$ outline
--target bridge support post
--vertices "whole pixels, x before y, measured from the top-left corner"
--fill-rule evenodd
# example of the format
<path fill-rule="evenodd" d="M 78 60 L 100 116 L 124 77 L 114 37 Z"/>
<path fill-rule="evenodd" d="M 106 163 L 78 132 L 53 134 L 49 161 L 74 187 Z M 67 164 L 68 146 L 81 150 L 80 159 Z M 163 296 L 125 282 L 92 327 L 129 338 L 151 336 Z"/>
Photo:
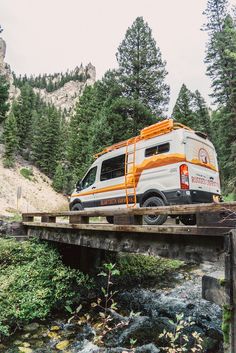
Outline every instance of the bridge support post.
<path fill-rule="evenodd" d="M 226 236 L 225 243 L 226 243 L 225 266 L 225 279 L 227 304 L 223 308 L 223 327 L 224 335 L 226 339 L 225 350 L 226 353 L 236 353 L 236 229 L 233 229 L 230 234 Z"/>

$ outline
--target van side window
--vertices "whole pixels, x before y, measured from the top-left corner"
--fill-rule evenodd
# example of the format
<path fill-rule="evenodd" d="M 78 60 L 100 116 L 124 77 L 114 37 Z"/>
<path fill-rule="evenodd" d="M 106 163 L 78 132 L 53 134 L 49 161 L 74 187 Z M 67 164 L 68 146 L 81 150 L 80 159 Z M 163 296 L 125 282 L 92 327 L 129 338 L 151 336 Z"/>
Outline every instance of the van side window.
<path fill-rule="evenodd" d="M 159 145 L 148 148 L 145 151 L 145 157 L 149 157 L 155 155 L 169 152 L 170 148 L 170 143 L 166 143 Z"/>
<path fill-rule="evenodd" d="M 106 160 L 102 162 L 101 173 L 101 175 L 100 180 L 103 181 L 115 178 L 124 176 L 125 172 L 125 154 Z"/>
<path fill-rule="evenodd" d="M 95 180 L 96 180 L 97 166 L 89 170 L 87 174 L 84 178 L 81 183 L 81 188 L 83 189 L 87 188 L 93 184 L 94 184 Z"/>

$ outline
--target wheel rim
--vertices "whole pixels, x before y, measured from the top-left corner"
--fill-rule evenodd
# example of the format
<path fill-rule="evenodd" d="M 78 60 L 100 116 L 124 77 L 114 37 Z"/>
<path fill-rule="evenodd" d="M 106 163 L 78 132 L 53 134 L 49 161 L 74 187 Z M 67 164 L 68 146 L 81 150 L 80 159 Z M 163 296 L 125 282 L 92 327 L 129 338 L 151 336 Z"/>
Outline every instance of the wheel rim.
<path fill-rule="evenodd" d="M 154 220 L 158 219 L 159 215 L 146 215 L 146 218 L 152 221 L 154 221 Z M 146 204 L 146 207 L 157 207 L 156 203 L 154 202 L 149 202 L 147 206 Z"/>

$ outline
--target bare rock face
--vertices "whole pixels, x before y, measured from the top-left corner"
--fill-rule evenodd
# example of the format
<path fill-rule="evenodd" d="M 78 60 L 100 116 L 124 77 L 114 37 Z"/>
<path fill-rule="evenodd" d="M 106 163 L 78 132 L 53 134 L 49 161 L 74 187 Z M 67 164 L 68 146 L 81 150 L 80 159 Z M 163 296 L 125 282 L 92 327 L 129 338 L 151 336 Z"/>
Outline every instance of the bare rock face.
<path fill-rule="evenodd" d="M 4 62 L 6 51 L 6 43 L 1 37 L 0 39 L 0 65 Z"/>
<path fill-rule="evenodd" d="M 72 80 L 66 83 L 61 87 L 51 92 L 49 92 L 45 89 L 34 88 L 34 92 L 40 95 L 41 98 L 47 103 L 53 104 L 56 108 L 60 109 L 69 115 L 73 110 L 79 98 L 82 94 L 85 87 L 90 86 L 94 84 L 96 79 L 96 70 L 94 66 L 90 63 L 84 68 L 82 64 L 70 72 L 71 75 L 76 74 L 78 78 L 80 76 L 84 79 L 78 80 Z M 14 81 L 10 66 L 5 62 L 6 48 L 6 43 L 0 36 L 0 75 L 5 76 L 10 85 L 9 90 L 9 100 L 11 104 L 16 98 L 20 96 L 20 89 L 14 86 Z M 46 79 L 49 83 L 50 79 L 54 83 L 60 82 L 62 76 L 60 73 L 56 75 L 47 75 Z"/>
<path fill-rule="evenodd" d="M 10 103 L 16 98 L 20 95 L 20 90 L 14 86 L 13 82 L 14 82 L 12 73 L 10 67 L 7 63 L 5 63 L 6 46 L 6 42 L 0 37 L 0 75 L 4 76 L 8 82 L 10 86 L 9 89 L 9 99 Z"/>
<path fill-rule="evenodd" d="M 76 104 L 83 92 L 86 86 L 90 86 L 94 84 L 96 79 L 96 69 L 90 62 L 87 66 L 83 67 L 83 65 L 74 69 L 74 72 L 76 72 L 80 75 L 86 78 L 86 79 L 82 81 L 76 80 L 72 80 L 64 84 L 64 86 L 56 90 L 49 92 L 45 89 L 34 88 L 34 92 L 40 95 L 41 98 L 47 103 L 51 103 L 57 108 L 69 113 L 73 110 Z M 61 76 L 59 73 L 58 76 L 54 78 L 53 83 L 55 83 L 60 80 Z"/>

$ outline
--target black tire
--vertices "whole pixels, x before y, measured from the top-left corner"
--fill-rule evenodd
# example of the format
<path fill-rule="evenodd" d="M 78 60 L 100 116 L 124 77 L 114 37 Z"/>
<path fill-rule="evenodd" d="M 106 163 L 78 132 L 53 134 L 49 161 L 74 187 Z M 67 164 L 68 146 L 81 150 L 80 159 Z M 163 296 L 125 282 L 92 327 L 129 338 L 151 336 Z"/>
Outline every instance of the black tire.
<path fill-rule="evenodd" d="M 77 203 L 73 205 L 71 209 L 73 211 L 79 211 L 83 210 L 83 205 L 82 207 L 81 203 Z"/>
<path fill-rule="evenodd" d="M 108 223 L 113 224 L 114 222 L 114 217 L 112 216 L 107 216 L 106 219 Z"/>
<path fill-rule="evenodd" d="M 149 225 L 160 225 L 164 223 L 167 219 L 167 215 L 160 215 L 154 216 L 150 215 L 146 215 L 143 217 L 144 223 L 145 223 Z M 150 197 L 146 200 L 144 202 L 142 206 L 143 207 L 154 207 L 165 206 L 165 204 L 163 200 L 159 197 L 155 196 L 151 196 L 153 197 Z"/>
<path fill-rule="evenodd" d="M 196 225 L 196 215 L 181 215 L 179 218 L 181 222 L 185 225 Z"/>

